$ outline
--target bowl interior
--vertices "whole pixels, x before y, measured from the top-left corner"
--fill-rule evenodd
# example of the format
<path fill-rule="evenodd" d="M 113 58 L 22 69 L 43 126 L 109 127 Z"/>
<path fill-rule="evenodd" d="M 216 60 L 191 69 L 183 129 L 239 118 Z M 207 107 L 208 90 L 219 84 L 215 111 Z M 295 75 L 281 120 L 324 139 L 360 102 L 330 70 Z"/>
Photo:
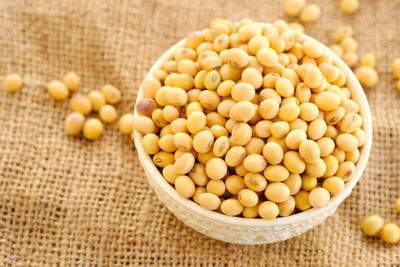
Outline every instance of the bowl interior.
<path fill-rule="evenodd" d="M 314 208 L 286 217 L 279 217 L 271 220 L 267 220 L 259 218 L 249 219 L 250 218 L 232 217 L 216 212 L 204 209 L 192 200 L 186 199 L 180 196 L 173 187 L 163 178 L 161 173 L 153 163 L 151 158 L 145 152 L 142 146 L 142 135 L 135 130 L 135 143 L 139 156 L 143 159 L 142 164 L 151 175 L 155 182 L 164 189 L 165 193 L 178 202 L 186 208 L 205 217 L 227 224 L 249 226 L 269 226 L 284 225 L 302 221 L 311 217 L 317 216 L 324 211 L 335 207 L 347 197 L 349 196 L 353 188 L 360 178 L 367 164 L 372 144 L 372 121 L 368 102 L 363 90 L 358 80 L 350 68 L 344 63 L 344 61 L 322 43 L 307 35 L 303 34 L 306 40 L 313 40 L 319 42 L 326 51 L 333 57 L 335 65 L 342 69 L 345 73 L 347 78 L 347 87 L 350 91 L 353 99 L 360 107 L 360 114 L 363 119 L 363 128 L 366 134 L 366 142 L 360 151 L 360 158 L 356 165 L 356 170 L 351 179 L 346 182 L 344 190 L 339 194 L 331 198 L 330 202 L 327 206 L 320 208 Z M 145 77 L 149 78 L 156 69 L 161 68 L 162 64 L 173 56 L 173 52 L 179 47 L 183 47 L 185 43 L 185 38 L 166 51 L 155 63 Z M 143 97 L 142 88 L 142 84 L 137 96 L 136 103 Z M 135 108 L 135 117 L 137 115 Z"/>

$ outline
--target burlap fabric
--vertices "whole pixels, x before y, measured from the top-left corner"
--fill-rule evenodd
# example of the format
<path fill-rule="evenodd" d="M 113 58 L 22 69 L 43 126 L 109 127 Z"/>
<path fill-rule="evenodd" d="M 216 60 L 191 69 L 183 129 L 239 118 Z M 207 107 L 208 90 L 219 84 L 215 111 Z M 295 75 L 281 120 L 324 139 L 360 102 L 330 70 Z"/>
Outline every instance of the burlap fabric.
<path fill-rule="evenodd" d="M 350 24 L 354 27 L 361 53 L 372 51 L 377 54 L 380 79 L 378 87 L 367 91 L 374 121 L 374 142 L 368 168 L 351 196 L 339 207 L 338 212 L 318 227 L 300 236 L 281 243 L 259 246 L 234 245 L 210 239 L 188 228 L 174 217 L 157 199 L 148 186 L 131 140 L 119 133 L 116 124 L 106 126 L 104 135 L 99 141 L 92 142 L 66 136 L 63 130 L 63 121 L 68 112 L 68 101 L 54 102 L 41 84 L 61 77 L 67 71 L 74 70 L 82 76 L 83 91 L 100 88 L 104 83 L 112 83 L 122 89 L 124 101 L 117 107 L 120 113 L 132 111 L 138 87 L 150 66 L 167 48 L 192 31 L 204 28 L 210 19 L 220 17 L 238 20 L 246 16 L 258 21 L 272 21 L 283 16 L 283 1 L 215 1 L 155 1 L 138 1 L 4 0 L 0 2 L 0 76 L 13 72 L 23 74 L 27 85 L 14 95 L 0 90 L 0 266 L 113 266 L 130 265 L 273 266 L 400 266 L 400 245 L 386 245 L 378 239 L 366 238 L 359 229 L 362 218 L 372 213 L 380 213 L 388 220 L 400 222 L 393 206 L 396 198 L 400 196 L 399 164 L 400 136 L 400 97 L 396 91 L 389 64 L 393 56 L 400 56 L 399 16 L 400 1 L 363 1 L 360 10 L 354 15 L 345 15 L 338 10 L 337 1 L 312 1 L 322 6 L 322 15 L 317 24 L 308 26 L 306 32 L 328 43 L 332 41 L 331 32 L 339 25 Z"/>

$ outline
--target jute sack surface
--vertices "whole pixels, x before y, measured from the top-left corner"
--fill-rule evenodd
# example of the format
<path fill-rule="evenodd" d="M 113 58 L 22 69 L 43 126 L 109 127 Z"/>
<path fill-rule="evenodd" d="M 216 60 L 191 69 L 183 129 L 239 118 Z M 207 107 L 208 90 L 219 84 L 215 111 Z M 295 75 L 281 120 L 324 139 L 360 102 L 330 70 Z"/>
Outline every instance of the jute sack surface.
<path fill-rule="evenodd" d="M 399 216 L 395 214 L 394 201 L 400 194 L 400 131 L 400 96 L 396 91 L 389 63 L 394 56 L 400 56 L 399 15 L 400 1 L 361 1 L 361 9 L 355 15 L 345 15 L 338 8 L 337 1 L 310 1 L 322 6 L 322 14 L 317 23 L 306 27 L 306 32 L 328 44 L 332 42 L 331 32 L 339 25 L 350 24 L 354 27 L 355 37 L 359 42 L 360 54 L 371 51 L 377 54 L 380 79 L 378 86 L 367 91 L 374 121 L 374 142 L 367 170 L 351 196 L 338 208 L 338 212 L 319 226 L 300 236 L 281 243 L 259 246 L 244 246 L 225 243 L 208 238 L 183 225 L 159 202 L 148 186 L 132 143 L 127 136 L 121 136 L 116 124 L 106 125 L 103 138 L 93 142 L 67 136 L 63 130 L 63 121 L 69 111 L 68 101 L 54 102 L 42 85 L 53 79 L 60 79 L 65 72 L 73 70 L 82 76 L 82 92 L 100 88 L 104 83 L 112 83 L 123 90 L 123 102 L 117 106 L 120 114 L 133 110 L 137 89 L 150 66 L 166 49 L 190 32 L 206 27 L 211 18 L 224 17 L 234 20 L 249 17 L 256 21 L 270 22 L 284 16 L 283 1 L 178 1 L 128 1 L 16 0 L 0 2 L 0 79 L 7 73 L 16 72 L 24 76 L 26 84 L 16 95 L 0 90 L 0 266 L 102 266 L 141 265 L 266 266 L 397 266 L 400 262 L 400 245 L 387 245 L 378 239 L 366 238 L 359 229 L 364 216 L 374 213 L 382 214 L 388 221 L 400 222 Z"/>

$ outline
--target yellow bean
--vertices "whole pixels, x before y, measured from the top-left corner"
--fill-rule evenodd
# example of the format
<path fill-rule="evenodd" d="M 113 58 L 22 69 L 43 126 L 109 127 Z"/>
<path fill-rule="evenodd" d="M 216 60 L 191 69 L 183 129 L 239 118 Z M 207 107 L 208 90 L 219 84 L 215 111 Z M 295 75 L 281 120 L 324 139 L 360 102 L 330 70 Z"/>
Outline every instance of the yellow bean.
<path fill-rule="evenodd" d="M 258 212 L 260 216 L 264 219 L 272 219 L 276 218 L 279 214 L 279 208 L 277 204 L 271 201 L 265 201 L 261 203 L 258 209 Z"/>
<path fill-rule="evenodd" d="M 238 200 L 234 199 L 226 199 L 228 200 L 224 200 L 221 205 L 221 210 L 225 215 L 232 216 L 236 216 L 240 214 L 243 210 L 243 206 Z"/>
<path fill-rule="evenodd" d="M 302 211 L 303 211 L 307 210 L 311 208 L 311 206 L 308 200 L 309 194 L 309 192 L 302 190 L 301 191 L 297 193 L 294 197 L 296 205 L 296 208 Z"/>
<path fill-rule="evenodd" d="M 265 178 L 273 182 L 278 182 L 286 180 L 289 176 L 289 171 L 284 167 L 280 165 L 270 165 L 265 168 L 264 173 Z"/>
<path fill-rule="evenodd" d="M 237 175 L 229 175 L 225 181 L 226 188 L 231 194 L 236 195 L 243 189 L 247 188 L 246 187 L 244 179 L 241 176 Z"/>
<path fill-rule="evenodd" d="M 284 157 L 283 162 L 285 166 L 290 172 L 295 174 L 299 174 L 304 172 L 306 163 L 303 160 L 300 156 L 298 152 L 294 151 L 289 151 L 285 153 Z"/>
<path fill-rule="evenodd" d="M 302 180 L 300 176 L 301 175 L 295 174 L 290 174 L 288 178 L 284 182 L 288 187 L 290 191 L 290 195 L 294 195 L 298 193 L 300 191 L 302 184 Z"/>
<path fill-rule="evenodd" d="M 189 198 L 193 196 L 195 191 L 195 186 L 192 180 L 187 176 L 180 176 L 176 178 L 175 183 L 175 188 L 179 195 L 180 195 L 185 198 Z"/>

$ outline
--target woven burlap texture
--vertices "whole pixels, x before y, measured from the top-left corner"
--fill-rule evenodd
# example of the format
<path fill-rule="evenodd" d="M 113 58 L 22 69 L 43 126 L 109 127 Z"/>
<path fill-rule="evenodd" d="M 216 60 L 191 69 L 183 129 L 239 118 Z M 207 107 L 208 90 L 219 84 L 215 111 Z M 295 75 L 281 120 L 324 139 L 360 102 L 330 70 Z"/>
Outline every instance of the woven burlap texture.
<path fill-rule="evenodd" d="M 359 54 L 371 51 L 377 54 L 380 81 L 376 88 L 366 90 L 372 112 L 374 124 L 374 142 L 368 167 L 353 193 L 323 224 L 300 236 L 280 243 L 258 246 L 244 246 L 225 243 L 208 238 L 187 227 L 174 217 L 158 200 L 148 185 L 131 140 L 119 133 L 117 124 L 106 125 L 103 138 L 93 142 L 67 136 L 63 130 L 63 121 L 69 111 L 69 101 L 55 102 L 41 85 L 53 79 L 60 79 L 65 72 L 73 70 L 81 75 L 83 92 L 99 88 L 106 83 L 112 83 L 123 91 L 123 101 L 118 106 L 118 113 L 132 111 L 138 88 L 148 69 L 166 49 L 192 31 L 204 28 L 212 18 L 223 17 L 238 20 L 245 17 L 268 22 L 284 17 L 283 1 L 225 0 L 190 1 L 138 0 L 129 1 L 16 0 L 0 2 L 0 79 L 12 71 L 23 75 L 26 85 L 14 95 L 0 90 L 0 266 L 104 266 L 139 265 L 266 266 L 398 266 L 400 259 L 400 245 L 386 245 L 377 238 L 366 238 L 359 229 L 363 217 L 372 213 L 382 214 L 388 221 L 400 222 L 394 208 L 395 199 L 400 196 L 400 155 L 400 99 L 390 69 L 390 62 L 393 56 L 400 56 L 399 15 L 400 1 L 364 1 L 355 15 L 345 15 L 338 8 L 338 1 L 309 1 L 321 5 L 322 15 L 317 24 L 306 26 L 306 32 L 326 43 L 331 43 L 333 29 L 344 24 L 353 25 L 359 45 Z"/>

